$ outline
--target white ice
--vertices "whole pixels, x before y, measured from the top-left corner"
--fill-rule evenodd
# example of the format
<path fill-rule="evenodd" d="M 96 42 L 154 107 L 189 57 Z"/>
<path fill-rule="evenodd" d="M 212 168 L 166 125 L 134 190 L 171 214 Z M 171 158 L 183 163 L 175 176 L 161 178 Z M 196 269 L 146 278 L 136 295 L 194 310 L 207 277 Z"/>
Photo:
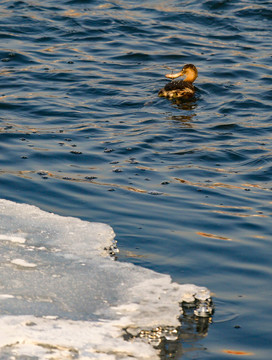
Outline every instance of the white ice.
<path fill-rule="evenodd" d="M 26 261 L 23 259 L 14 259 L 10 261 L 12 262 L 11 263 L 15 265 L 28 268 L 32 268 L 38 266 L 34 263 L 30 263 Z"/>
<path fill-rule="evenodd" d="M 15 242 L 20 243 L 25 243 L 25 238 L 21 236 L 17 236 L 11 235 L 13 236 L 6 234 L 0 234 L 0 240 L 7 241 Z"/>
<path fill-rule="evenodd" d="M 41 359 L 73 359 L 101 359 L 105 360 L 122 359 L 159 359 L 158 351 L 137 337 L 129 341 L 123 338 L 125 328 L 129 334 L 136 334 L 142 329 L 148 329 L 160 326 L 178 326 L 181 310 L 179 303 L 184 300 L 191 301 L 196 296 L 203 298 L 209 297 L 209 290 L 193 285 L 182 285 L 172 282 L 171 277 L 131 264 L 112 260 L 105 249 L 113 245 L 115 234 L 111 227 L 105 224 L 87 222 L 76 218 L 64 217 L 43 211 L 36 207 L 0 199 L 0 304 L 1 308 L 0 325 L 0 357 L 11 356 L 15 359 L 21 356 L 32 356 Z M 25 240 L 13 241 L 17 238 Z"/>

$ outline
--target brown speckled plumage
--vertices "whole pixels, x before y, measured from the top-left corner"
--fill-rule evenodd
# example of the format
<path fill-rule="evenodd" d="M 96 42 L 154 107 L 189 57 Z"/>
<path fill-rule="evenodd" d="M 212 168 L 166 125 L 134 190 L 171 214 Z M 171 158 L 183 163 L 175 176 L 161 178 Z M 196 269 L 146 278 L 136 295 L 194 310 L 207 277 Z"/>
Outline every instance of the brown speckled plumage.
<path fill-rule="evenodd" d="M 172 79 L 174 79 L 180 76 L 185 75 L 185 80 L 174 80 L 165 85 L 165 87 L 160 90 L 158 94 L 159 96 L 163 96 L 171 99 L 174 98 L 180 98 L 187 99 L 192 97 L 195 93 L 195 88 L 192 83 L 197 78 L 198 74 L 197 70 L 195 66 L 191 64 L 186 64 L 183 68 L 181 72 L 174 74 L 167 74 L 166 77 Z"/>

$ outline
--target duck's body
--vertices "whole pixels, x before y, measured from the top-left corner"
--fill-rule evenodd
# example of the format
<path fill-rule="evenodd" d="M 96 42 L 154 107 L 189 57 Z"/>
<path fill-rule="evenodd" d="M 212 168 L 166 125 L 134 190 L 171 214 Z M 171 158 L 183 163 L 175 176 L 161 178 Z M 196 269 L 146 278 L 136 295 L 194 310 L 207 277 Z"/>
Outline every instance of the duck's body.
<path fill-rule="evenodd" d="M 188 99 L 195 95 L 195 88 L 193 85 L 194 80 L 198 77 L 198 72 L 195 66 L 191 64 L 186 64 L 183 68 L 179 73 L 173 74 L 169 74 L 165 75 L 167 78 L 174 79 L 184 75 L 186 76 L 184 80 L 176 80 L 172 81 L 159 91 L 158 95 L 166 97 L 171 99 L 174 98 L 179 98 Z"/>
<path fill-rule="evenodd" d="M 195 92 L 195 88 L 191 83 L 184 80 L 175 80 L 170 82 L 164 87 L 164 88 L 159 91 L 158 95 L 166 97 L 170 99 L 175 98 L 182 98 L 187 99 L 193 96 Z"/>

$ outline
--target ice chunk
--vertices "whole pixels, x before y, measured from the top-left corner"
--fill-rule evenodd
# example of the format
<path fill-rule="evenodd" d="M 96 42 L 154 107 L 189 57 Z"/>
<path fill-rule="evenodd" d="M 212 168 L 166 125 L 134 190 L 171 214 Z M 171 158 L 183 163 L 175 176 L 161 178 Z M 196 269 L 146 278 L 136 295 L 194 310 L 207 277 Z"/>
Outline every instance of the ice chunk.
<path fill-rule="evenodd" d="M 40 359 L 70 359 L 75 358 L 83 360 L 86 359 L 99 359 L 103 360 L 124 359 L 158 359 L 158 352 L 149 345 L 144 343 L 140 339 L 136 339 L 132 342 L 125 341 L 120 335 L 120 327 L 112 321 L 97 322 L 43 319 L 30 316 L 5 316 L 0 318 L 0 327 L 1 331 L 0 342 L 0 350 L 8 352 L 12 348 L 13 352 L 20 356 L 36 356 Z M 10 346 L 6 350 L 5 346 Z"/>
<path fill-rule="evenodd" d="M 141 339 L 148 333 L 157 345 L 161 335 L 169 339 L 176 339 L 175 327 L 180 325 L 178 318 L 182 311 L 179 304 L 184 301 L 193 301 L 197 295 L 200 301 L 209 295 L 208 289 L 192 285 L 182 285 L 172 282 L 171 277 L 125 262 L 112 261 L 110 255 L 113 249 L 117 250 L 113 231 L 110 226 L 99 223 L 92 223 L 69 217 L 64 217 L 43 211 L 33 206 L 4 200 L 0 200 L 0 233 L 7 239 L 23 234 L 24 242 L 0 241 L 0 257 L 1 269 L 0 276 L 1 290 L 0 295 L 2 316 L 0 316 L 0 357 L 7 358 L 12 355 L 35 357 L 42 359 L 54 358 L 63 359 L 73 358 L 84 359 L 159 359 L 158 351 Z"/>
<path fill-rule="evenodd" d="M 13 264 L 21 267 L 32 268 L 37 266 L 38 265 L 34 263 L 30 263 L 26 261 L 23 259 L 15 259 L 11 260 L 12 265 Z"/>
<path fill-rule="evenodd" d="M 13 298 L 13 296 L 8 294 L 0 294 L 0 300 L 4 300 L 8 299 Z"/>
<path fill-rule="evenodd" d="M 1 240 L 7 240 L 27 243 L 29 245 L 40 246 L 44 246 L 48 248 L 54 248 L 55 251 L 61 251 L 75 256 L 90 257 L 95 257 L 98 253 L 105 254 L 104 248 L 112 245 L 113 240 L 115 236 L 113 229 L 108 225 L 94 222 L 90 223 L 76 218 L 64 217 L 51 213 L 43 211 L 34 206 L 24 204 L 20 204 L 5 200 L 0 199 L 0 226 Z M 24 237 L 20 239 L 18 233 L 23 233 Z"/>
<path fill-rule="evenodd" d="M 0 234 L 0 242 L 1 240 L 4 241 L 8 241 L 20 243 L 22 244 L 25 243 L 26 239 L 24 237 L 13 235 L 6 234 L 4 235 L 5 234 Z"/>

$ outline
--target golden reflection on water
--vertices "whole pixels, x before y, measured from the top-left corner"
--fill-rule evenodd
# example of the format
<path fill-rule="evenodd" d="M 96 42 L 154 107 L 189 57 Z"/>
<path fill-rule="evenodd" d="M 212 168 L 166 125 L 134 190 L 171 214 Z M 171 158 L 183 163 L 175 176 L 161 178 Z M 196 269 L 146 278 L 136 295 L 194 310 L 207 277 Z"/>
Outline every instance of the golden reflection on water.
<path fill-rule="evenodd" d="M 148 258 L 148 256 L 143 254 L 138 254 L 134 252 L 128 250 L 124 250 L 123 253 L 125 257 L 130 258 Z"/>
<path fill-rule="evenodd" d="M 199 182 L 191 182 L 191 181 L 179 178 L 173 178 L 176 180 L 180 182 L 181 183 L 193 186 L 203 187 L 207 188 L 211 188 L 214 189 L 218 187 L 222 188 L 235 189 L 244 189 L 244 187 L 240 186 L 227 184 L 219 182 L 215 183 L 211 182 L 207 183 Z"/>
<path fill-rule="evenodd" d="M 206 237 L 213 239 L 216 239 L 229 241 L 233 241 L 233 239 L 226 237 L 222 236 L 209 233 L 201 232 L 196 232 L 196 234 L 201 236 Z"/>
<path fill-rule="evenodd" d="M 252 207 L 244 206 L 239 206 L 229 205 L 217 204 L 201 203 L 202 205 L 209 206 L 224 208 L 234 209 L 247 210 L 252 210 Z"/>
<path fill-rule="evenodd" d="M 223 348 L 222 352 L 228 354 L 234 355 L 245 356 L 251 356 L 256 355 L 252 352 L 250 352 L 238 350 L 224 349 Z"/>
<path fill-rule="evenodd" d="M 257 184 L 253 184 L 247 183 L 246 184 L 242 184 L 243 186 L 248 187 L 256 188 L 258 189 L 271 191 L 271 188 L 267 188 L 263 186 Z"/>
<path fill-rule="evenodd" d="M 0 170 L 0 175 L 5 174 L 12 175 L 27 179 L 33 179 L 33 176 L 37 174 L 45 178 L 50 177 L 59 180 L 72 182 L 79 183 L 91 183 L 97 185 L 110 187 L 108 188 L 111 189 L 117 188 L 129 191 L 140 193 L 149 194 L 149 193 L 157 195 L 162 194 L 154 191 L 154 192 L 130 186 L 122 185 L 120 184 L 110 183 L 99 181 L 95 178 L 89 177 L 91 178 L 79 176 L 78 178 L 74 177 L 66 176 L 62 173 L 59 175 L 55 173 L 44 170 L 40 170 L 36 171 L 36 170 L 13 171 L 8 171 Z"/>
<path fill-rule="evenodd" d="M 180 182 L 180 183 L 187 184 L 187 185 L 214 189 L 218 188 L 237 189 L 248 190 L 248 188 L 255 188 L 263 190 L 271 191 L 271 189 L 261 185 L 246 183 L 247 184 L 234 185 L 227 184 L 225 183 L 208 181 L 210 182 L 194 182 L 187 180 L 175 177 L 174 179 Z M 215 167 L 214 171 L 219 171 Z M 220 173 L 224 169 L 219 169 Z M 224 172 L 229 173 L 226 169 Z"/>
<path fill-rule="evenodd" d="M 252 214 L 248 214 L 235 212 L 231 212 L 226 210 L 212 210 L 213 213 L 226 214 L 230 216 L 245 217 L 268 217 L 260 212 Z M 213 207 L 229 209 L 249 210 L 251 210 L 252 212 L 253 208 L 252 207 L 240 206 L 231 206 L 220 204 L 221 205 L 215 204 L 201 203 L 202 205 L 207 206 L 212 208 Z"/>
<path fill-rule="evenodd" d="M 0 176 L 4 174 L 17 176 L 23 178 L 28 179 L 32 179 L 32 176 L 30 176 L 36 172 L 34 171 L 29 170 L 15 171 L 10 171 L 0 170 Z"/>
<path fill-rule="evenodd" d="M 64 11 L 63 15 L 71 17 L 80 17 L 85 15 L 89 15 L 89 13 L 87 12 L 79 12 L 77 9 L 77 11 L 73 9 L 69 9 L 65 11 Z"/>
<path fill-rule="evenodd" d="M 266 215 L 260 214 L 249 214 L 237 213 L 225 211 L 214 210 L 211 212 L 215 213 L 224 214 L 231 216 L 244 217 L 267 217 Z"/>
<path fill-rule="evenodd" d="M 165 196 L 171 196 L 171 194 L 164 192 L 156 191 L 152 191 L 139 188 L 129 185 L 125 185 L 116 183 L 99 181 L 95 178 L 90 177 L 80 174 L 77 177 L 62 173 L 59 175 L 55 173 L 40 169 L 40 170 L 25 170 L 20 171 L 0 170 L 0 174 L 7 174 L 30 179 L 32 178 L 31 174 L 39 174 L 41 171 L 43 177 L 49 177 L 60 180 L 73 182 L 78 183 L 90 183 L 102 186 L 106 186 L 112 189 L 117 188 L 122 189 L 128 191 L 146 194 L 160 195 L 162 194 Z M 211 188 L 213 189 L 217 187 L 227 188 L 234 189 L 247 189 L 240 186 L 236 186 L 220 183 L 207 184 L 198 182 L 196 183 L 182 179 L 178 178 L 173 178 L 181 183 L 193 186 Z M 231 216 L 244 217 L 261 217 L 265 218 L 268 216 L 261 213 L 261 212 L 253 214 L 247 214 L 232 212 L 221 210 L 211 210 L 215 213 L 226 214 Z M 241 207 L 218 205 L 211 204 L 201 203 L 203 205 L 213 207 L 217 207 L 238 209 L 242 209 L 251 210 L 251 208 L 241 206 Z M 87 168 L 90 170 L 98 170 L 95 166 L 94 168 Z M 145 167 L 137 166 L 138 169 L 143 169 Z M 147 169 L 152 171 L 156 171 L 155 169 L 147 168 Z M 44 151 L 48 149 L 42 149 Z M 36 149 L 40 150 L 39 148 Z"/>

